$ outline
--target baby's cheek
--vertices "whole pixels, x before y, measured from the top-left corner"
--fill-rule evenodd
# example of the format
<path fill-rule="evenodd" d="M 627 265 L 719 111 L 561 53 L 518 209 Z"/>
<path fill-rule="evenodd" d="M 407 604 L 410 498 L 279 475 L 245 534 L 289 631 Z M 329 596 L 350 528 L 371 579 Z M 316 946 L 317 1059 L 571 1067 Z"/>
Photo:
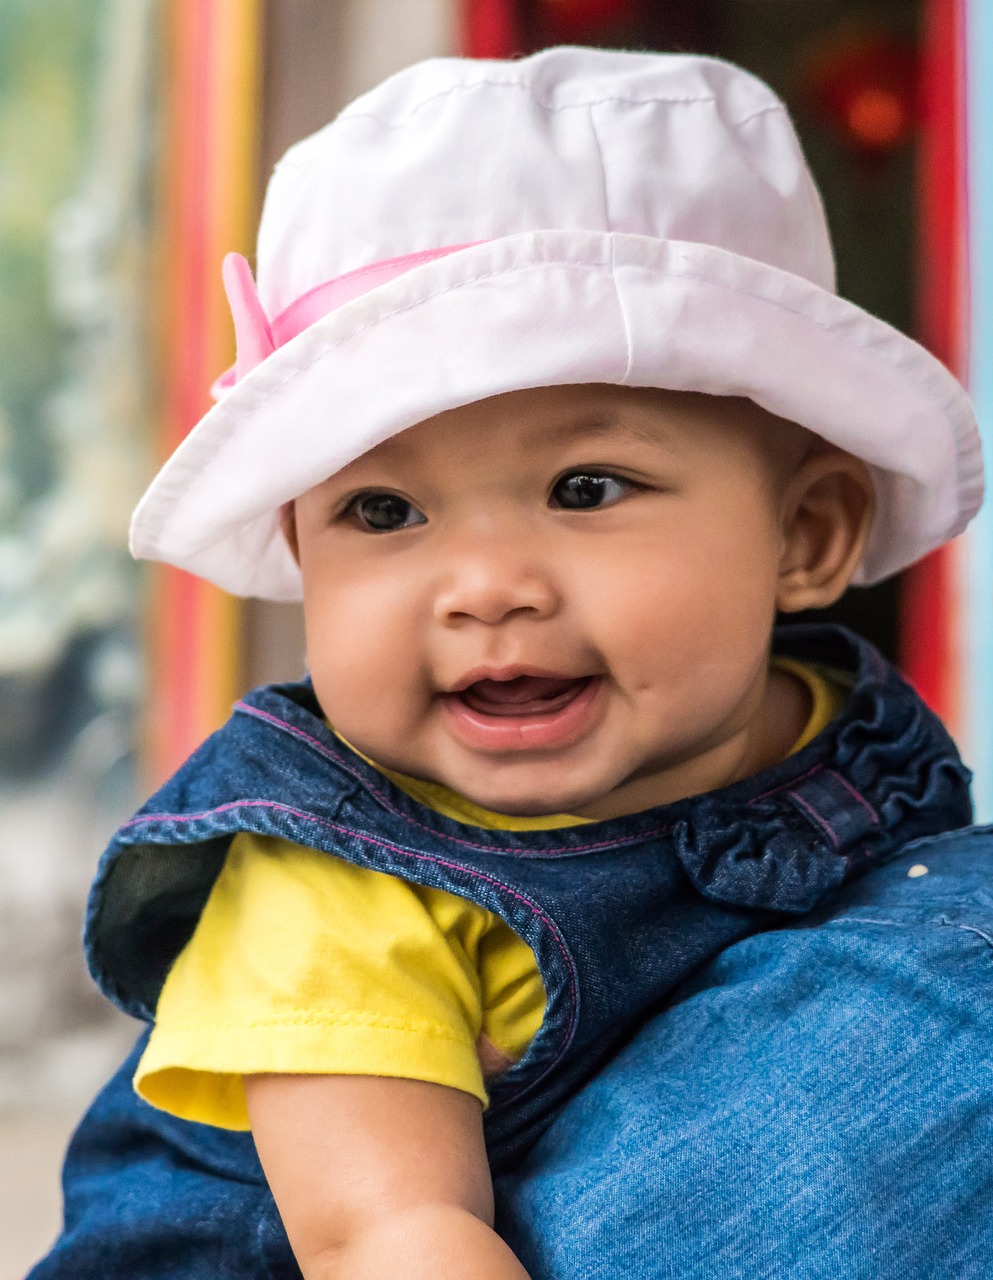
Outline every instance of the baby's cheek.
<path fill-rule="evenodd" d="M 382 658 L 377 651 L 380 646 L 376 631 L 366 626 L 360 616 L 343 614 L 335 610 L 307 620 L 307 653 L 310 672 L 326 713 L 341 715 L 350 703 L 368 696 L 375 671 L 382 668 Z"/>
<path fill-rule="evenodd" d="M 308 618 L 308 657 L 315 688 L 326 714 L 340 733 L 358 746 L 367 741 L 371 756 L 382 750 L 381 744 L 410 734 L 413 705 L 422 686 L 420 644 L 401 610 L 392 615 L 376 607 L 367 594 L 359 592 L 350 600 L 340 598 L 312 624 Z"/>
<path fill-rule="evenodd" d="M 715 612 L 710 601 L 701 598 L 692 564 L 667 557 L 663 562 L 645 566 L 643 573 L 634 575 L 605 571 L 602 580 L 604 588 L 588 610 L 590 625 L 599 636 L 605 651 L 627 656 L 633 662 L 677 659 L 684 650 L 692 650 L 707 633 L 706 615 Z"/>
<path fill-rule="evenodd" d="M 659 715 L 698 723 L 721 717 L 732 710 L 765 664 L 773 616 L 773 601 L 769 590 L 756 590 L 751 583 L 742 584 L 731 574 L 702 591 L 690 564 L 657 573 L 625 598 L 604 601 L 598 616 L 600 646 L 618 683 L 632 692 L 650 696 Z"/>

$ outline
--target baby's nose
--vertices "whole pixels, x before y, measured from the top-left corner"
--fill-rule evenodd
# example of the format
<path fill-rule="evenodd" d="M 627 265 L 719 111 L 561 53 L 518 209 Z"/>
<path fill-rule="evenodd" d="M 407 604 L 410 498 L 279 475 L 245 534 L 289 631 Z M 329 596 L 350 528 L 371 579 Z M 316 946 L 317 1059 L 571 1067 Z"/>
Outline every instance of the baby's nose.
<path fill-rule="evenodd" d="M 439 589 L 435 599 L 435 619 L 447 626 L 456 626 L 473 621 L 495 626 L 513 616 L 530 616 L 537 620 L 551 617 L 560 607 L 559 594 L 549 570 L 537 562 L 533 556 L 523 555 L 509 546 L 498 546 L 459 557 Z"/>

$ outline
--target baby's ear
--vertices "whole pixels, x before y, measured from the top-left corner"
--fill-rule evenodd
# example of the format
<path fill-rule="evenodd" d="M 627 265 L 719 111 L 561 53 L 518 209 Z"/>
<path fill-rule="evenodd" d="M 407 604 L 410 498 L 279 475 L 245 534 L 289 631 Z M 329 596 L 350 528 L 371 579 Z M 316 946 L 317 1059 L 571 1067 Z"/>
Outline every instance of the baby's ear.
<path fill-rule="evenodd" d="M 283 505 L 280 509 L 280 525 L 284 536 L 294 559 L 299 566 L 300 561 L 295 502 L 291 500 Z"/>
<path fill-rule="evenodd" d="M 875 507 L 875 492 L 868 469 L 864 461 L 836 448 L 811 453 L 799 466 L 787 486 L 783 507 L 783 552 L 780 564 L 777 607 L 786 613 L 832 605 L 844 593 L 861 558 L 870 529 Z"/>

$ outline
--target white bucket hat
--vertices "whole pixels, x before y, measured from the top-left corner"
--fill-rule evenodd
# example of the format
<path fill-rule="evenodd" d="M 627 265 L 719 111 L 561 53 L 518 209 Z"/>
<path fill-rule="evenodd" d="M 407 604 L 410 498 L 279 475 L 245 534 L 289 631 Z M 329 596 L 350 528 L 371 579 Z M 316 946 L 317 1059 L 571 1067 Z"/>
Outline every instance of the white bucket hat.
<path fill-rule="evenodd" d="M 280 507 L 386 438 L 442 411 L 521 387 L 592 382 L 745 396 L 867 461 L 877 487 L 878 513 L 857 581 L 871 583 L 904 567 L 963 529 L 982 501 L 982 465 L 975 418 L 963 389 L 936 359 L 898 331 L 835 295 L 832 250 L 821 203 L 784 106 L 760 80 L 729 64 L 701 57 L 555 48 L 515 62 L 438 59 L 406 69 L 351 105 L 330 125 L 292 148 L 277 167 L 267 193 L 258 242 L 258 297 L 245 260 L 227 260 L 225 274 L 238 334 L 238 364 L 231 384 L 158 474 L 135 512 L 130 540 L 134 555 L 173 563 L 240 595 L 285 600 L 301 598 L 302 580 L 278 525 Z"/>

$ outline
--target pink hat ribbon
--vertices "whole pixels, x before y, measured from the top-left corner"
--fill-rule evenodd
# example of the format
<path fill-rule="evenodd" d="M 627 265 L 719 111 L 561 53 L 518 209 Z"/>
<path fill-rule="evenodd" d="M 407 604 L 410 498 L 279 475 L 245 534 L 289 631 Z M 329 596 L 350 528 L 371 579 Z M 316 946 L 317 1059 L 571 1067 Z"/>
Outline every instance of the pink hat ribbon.
<path fill-rule="evenodd" d="M 217 398 L 254 369 L 276 350 L 321 318 L 353 299 L 397 277 L 422 264 L 472 246 L 461 244 L 421 251 L 364 266 L 316 286 L 296 299 L 274 319 L 268 319 L 259 299 L 250 265 L 242 255 L 230 252 L 223 261 L 222 276 L 235 327 L 237 357 L 236 364 L 217 379 L 211 392 Z"/>

